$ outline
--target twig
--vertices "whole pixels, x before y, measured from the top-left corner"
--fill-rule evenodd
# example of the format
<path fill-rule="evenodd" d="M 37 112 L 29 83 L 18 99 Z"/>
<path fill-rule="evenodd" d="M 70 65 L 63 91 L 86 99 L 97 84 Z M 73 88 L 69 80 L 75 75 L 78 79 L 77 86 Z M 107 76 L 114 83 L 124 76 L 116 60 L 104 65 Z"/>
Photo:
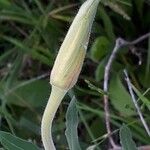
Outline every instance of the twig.
<path fill-rule="evenodd" d="M 145 129 L 148 135 L 150 136 L 150 131 L 148 126 L 145 120 L 139 107 L 135 97 L 134 93 L 132 89 L 131 81 L 130 80 L 128 74 L 126 70 L 124 70 L 125 76 L 126 76 L 126 80 L 130 94 L 132 98 L 132 100 L 134 104 L 138 114 L 141 120 L 141 122 L 142 122 Z"/>
<path fill-rule="evenodd" d="M 122 46 L 127 46 L 134 45 L 148 38 L 149 36 L 150 38 L 150 32 L 142 36 L 131 42 L 125 41 L 124 39 L 124 45 Z"/>
<path fill-rule="evenodd" d="M 108 84 L 111 68 L 113 62 L 116 56 L 117 51 L 122 47 L 131 46 L 129 45 L 134 45 L 144 40 L 150 36 L 150 33 L 148 33 L 140 37 L 133 41 L 129 42 L 121 38 L 116 39 L 115 47 L 114 48 L 108 61 L 108 62 L 105 67 L 104 78 L 103 89 L 107 94 L 108 92 Z M 117 148 L 118 147 L 115 143 L 111 135 L 110 118 L 109 108 L 109 104 L 108 99 L 109 99 L 108 95 L 105 94 L 104 97 L 104 104 L 105 116 L 105 120 L 107 132 L 110 136 L 109 137 L 109 141 L 111 145 L 113 148 Z"/>
<path fill-rule="evenodd" d="M 113 61 L 115 58 L 117 51 L 120 47 L 120 39 L 119 37 L 116 41 L 116 46 L 115 44 L 114 50 L 113 50 L 111 55 L 105 68 L 104 79 L 103 89 L 105 93 L 106 92 L 107 94 L 108 90 L 108 84 L 110 72 L 111 68 L 110 70 Z M 111 144 L 113 148 L 116 148 L 117 147 L 111 135 L 110 119 L 109 105 L 108 98 L 109 100 L 108 95 L 104 95 L 104 104 L 105 116 L 105 120 L 107 132 L 110 136 L 109 137 L 110 144 Z"/>

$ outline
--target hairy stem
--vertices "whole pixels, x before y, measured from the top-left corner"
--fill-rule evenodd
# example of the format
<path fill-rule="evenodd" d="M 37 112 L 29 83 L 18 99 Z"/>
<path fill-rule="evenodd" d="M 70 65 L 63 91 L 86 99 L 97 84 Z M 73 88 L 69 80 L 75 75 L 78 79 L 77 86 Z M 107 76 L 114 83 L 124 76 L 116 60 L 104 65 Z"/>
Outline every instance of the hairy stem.
<path fill-rule="evenodd" d="M 54 118 L 56 112 L 61 102 L 67 91 L 65 91 L 55 86 L 52 86 L 52 89 L 51 94 L 49 98 L 48 102 L 43 115 L 42 120 L 41 129 L 42 139 L 45 150 L 56 150 L 55 146 L 54 145 L 51 132 L 52 122 Z"/>

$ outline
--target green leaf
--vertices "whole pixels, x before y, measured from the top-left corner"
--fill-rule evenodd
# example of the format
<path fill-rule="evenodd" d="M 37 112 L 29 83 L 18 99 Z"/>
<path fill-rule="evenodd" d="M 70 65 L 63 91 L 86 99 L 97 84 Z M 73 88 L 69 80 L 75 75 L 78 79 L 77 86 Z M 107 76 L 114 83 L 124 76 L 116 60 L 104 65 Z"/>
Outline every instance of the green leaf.
<path fill-rule="evenodd" d="M 94 42 L 92 46 L 90 52 L 91 50 L 91 56 L 94 61 L 99 61 L 101 59 L 109 52 L 110 48 L 110 43 L 108 39 L 106 37 L 102 36 L 100 37 L 98 37 Z"/>
<path fill-rule="evenodd" d="M 31 118 L 32 120 L 29 120 L 29 119 L 22 116 L 20 120 L 19 125 L 25 129 L 29 129 L 27 130 L 31 133 L 34 133 L 38 135 L 41 135 L 40 131 L 40 127 L 36 124 L 33 122 L 33 118 L 32 116 Z"/>
<path fill-rule="evenodd" d="M 130 130 L 127 126 L 123 125 L 120 130 L 120 142 L 122 146 L 122 150 L 137 150 L 136 145 L 132 138 L 132 135 Z"/>
<path fill-rule="evenodd" d="M 29 16 L 25 11 L 18 9 L 20 10 L 14 10 L 10 8 L 6 9 L 5 10 L 0 12 L 0 20 L 3 20 L 1 21 L 5 20 L 6 22 L 6 20 L 11 21 L 9 20 L 14 21 L 24 24 L 33 25 L 33 24 L 35 20 L 34 21 L 32 17 L 31 19 L 31 15 Z"/>
<path fill-rule="evenodd" d="M 19 52 L 17 57 L 16 58 L 16 59 L 13 64 L 9 73 L 9 79 L 8 77 L 6 87 L 8 90 L 11 86 L 15 86 L 13 85 L 14 83 L 17 79 L 21 69 L 22 65 L 23 58 L 23 54 L 20 52 Z"/>
<path fill-rule="evenodd" d="M 133 106 L 132 100 L 129 94 L 126 90 L 120 79 L 119 75 L 115 75 L 117 76 L 113 76 L 110 82 L 109 97 L 110 95 L 111 102 L 113 105 L 121 114 L 126 115 L 134 115 L 135 113 L 134 104 Z"/>
<path fill-rule="evenodd" d="M 32 142 L 28 142 L 24 140 L 12 135 L 12 134 L 6 132 L 0 131 L 0 141 L 4 148 L 6 148 L 8 150 L 39 150 L 39 148 L 31 143 Z"/>
<path fill-rule="evenodd" d="M 149 79 L 150 75 L 149 77 L 150 73 L 150 37 L 148 40 L 148 48 L 147 61 L 146 67 L 145 80 L 146 85 L 149 81 Z"/>
<path fill-rule="evenodd" d="M 41 12 L 42 13 L 45 15 L 45 11 L 43 7 L 41 2 L 38 0 L 34 0 L 34 1 L 36 4 L 38 8 Z"/>
<path fill-rule="evenodd" d="M 88 87 L 92 90 L 97 91 L 99 94 L 104 95 L 105 93 L 103 90 L 92 84 L 89 80 L 85 80 L 85 81 L 88 85 Z"/>
<path fill-rule="evenodd" d="M 133 84 L 132 87 L 134 91 L 142 102 L 146 105 L 149 110 L 150 110 L 150 100 L 145 97 Z"/>
<path fill-rule="evenodd" d="M 11 56 L 9 55 L 12 55 L 13 51 L 12 48 L 11 50 L 7 50 L 6 52 L 0 55 L 0 65 L 1 65 L 7 60 L 9 60 L 7 59 Z"/>
<path fill-rule="evenodd" d="M 75 97 L 73 97 L 68 107 L 66 115 L 66 129 L 65 133 L 69 147 L 70 150 L 81 150 L 79 142 L 78 137 L 77 129 L 79 121 L 78 116 L 78 111 L 76 105 L 76 101 Z"/>
<path fill-rule="evenodd" d="M 137 0 L 139 1 L 134 1 L 135 5 L 137 8 L 137 10 L 140 15 L 141 18 L 142 16 L 144 3 L 144 0 Z"/>
<path fill-rule="evenodd" d="M 114 41 L 115 37 L 113 26 L 112 22 L 108 14 L 107 15 L 107 11 L 105 11 L 105 9 L 101 6 L 99 10 L 100 11 L 99 14 L 102 20 L 104 25 L 104 29 L 110 41 Z"/>
<path fill-rule="evenodd" d="M 8 103 L 13 104 L 20 106 L 27 107 L 38 107 L 43 106 L 46 101 L 46 100 L 48 97 L 49 89 L 49 85 L 47 81 L 41 80 L 35 80 L 31 79 L 33 80 L 26 81 L 16 84 L 16 86 L 11 89 L 10 89 L 5 93 L 7 100 Z M 4 85 L 2 82 L 2 86 Z"/>
<path fill-rule="evenodd" d="M 6 36 L 2 36 L 4 35 L 0 36 L 5 40 L 9 42 L 15 46 L 20 49 L 24 52 L 30 52 L 33 50 L 31 49 L 24 44 L 24 43 L 19 40 L 12 37 Z"/>
<path fill-rule="evenodd" d="M 106 62 L 106 59 L 102 59 L 99 63 L 98 67 L 96 69 L 95 75 L 96 81 L 100 81 L 104 78 L 104 74 Z"/>
<path fill-rule="evenodd" d="M 49 52 L 47 52 L 48 50 L 43 51 L 44 48 L 38 47 L 35 48 L 31 47 L 31 48 L 26 45 L 25 42 L 23 42 L 17 39 L 11 37 L 5 36 L 1 36 L 1 37 L 15 46 L 24 52 L 29 54 L 33 56 L 32 57 L 39 60 L 44 63 L 48 65 L 51 64 L 52 57 Z"/>
<path fill-rule="evenodd" d="M 8 0 L 0 0 L 0 7 L 10 6 L 10 1 Z"/>
<path fill-rule="evenodd" d="M 119 5 L 118 4 L 118 3 L 112 1 L 108 1 L 104 3 L 106 4 L 104 5 L 106 5 L 112 9 L 112 10 L 120 15 L 125 19 L 127 20 L 131 20 L 130 16 L 129 16 L 123 8 Z"/>

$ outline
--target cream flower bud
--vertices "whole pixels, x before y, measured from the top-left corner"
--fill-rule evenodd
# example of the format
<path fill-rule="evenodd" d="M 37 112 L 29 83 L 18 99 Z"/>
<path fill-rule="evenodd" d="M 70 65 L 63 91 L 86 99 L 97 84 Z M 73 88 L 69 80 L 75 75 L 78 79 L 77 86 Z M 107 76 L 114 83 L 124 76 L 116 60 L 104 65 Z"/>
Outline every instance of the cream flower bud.
<path fill-rule="evenodd" d="M 81 7 L 72 24 L 61 46 L 56 59 L 51 73 L 50 82 L 53 85 L 60 88 L 61 89 L 68 90 L 74 86 L 77 80 L 82 67 L 85 56 L 91 30 L 91 29 L 95 15 L 99 1 L 100 0 L 87 0 Z"/>
<path fill-rule="evenodd" d="M 44 111 L 43 118 L 42 116 L 41 131 L 42 139 L 45 150 L 56 150 L 55 145 L 54 145 L 51 133 L 51 128 L 53 119 L 58 108 L 63 98 L 68 90 L 74 86 L 76 82 L 82 67 L 85 56 L 91 30 L 92 25 L 95 15 L 99 1 L 100 0 L 87 0 L 81 7 L 72 24 L 60 49 L 56 59 L 51 73 L 50 82 L 52 86 L 52 90 L 46 107 Z"/>

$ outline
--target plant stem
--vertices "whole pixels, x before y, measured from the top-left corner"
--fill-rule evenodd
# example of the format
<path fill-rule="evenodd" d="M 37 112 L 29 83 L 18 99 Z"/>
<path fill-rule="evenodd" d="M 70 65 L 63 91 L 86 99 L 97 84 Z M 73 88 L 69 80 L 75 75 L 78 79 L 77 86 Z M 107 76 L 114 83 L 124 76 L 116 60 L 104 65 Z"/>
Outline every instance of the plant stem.
<path fill-rule="evenodd" d="M 55 146 L 54 145 L 51 132 L 52 122 L 54 118 L 56 112 L 61 102 L 67 91 L 65 91 L 55 86 L 52 86 L 52 89 L 51 94 L 49 98 L 48 102 L 43 115 L 42 120 L 41 129 L 42 139 L 45 150 L 56 150 Z"/>

